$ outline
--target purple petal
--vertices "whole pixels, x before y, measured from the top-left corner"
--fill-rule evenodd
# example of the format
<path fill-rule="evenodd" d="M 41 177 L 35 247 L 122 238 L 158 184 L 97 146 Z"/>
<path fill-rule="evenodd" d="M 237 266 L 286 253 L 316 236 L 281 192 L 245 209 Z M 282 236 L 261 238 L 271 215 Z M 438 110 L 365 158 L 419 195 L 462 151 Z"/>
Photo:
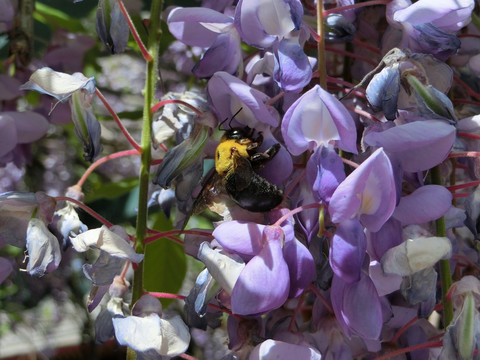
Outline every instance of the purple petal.
<path fill-rule="evenodd" d="M 10 0 L 0 0 L 0 22 L 9 22 L 14 19 L 13 18 L 15 14 L 14 5 L 14 3 Z M 9 30 L 9 27 L 8 29 L 5 30 Z"/>
<path fill-rule="evenodd" d="M 402 197 L 393 215 L 398 220 L 402 222 L 402 225 L 419 224 L 425 223 L 436 220 L 445 214 L 450 208 L 452 204 L 452 194 L 445 187 L 437 185 L 425 185 L 415 190 L 412 194 Z"/>
<path fill-rule="evenodd" d="M 387 250 L 398 245 L 402 243 L 402 228 L 401 223 L 397 220 L 392 217 L 381 227 L 381 229 L 376 232 L 367 231 L 367 244 L 368 252 L 372 260 L 380 261 L 381 258 Z"/>
<path fill-rule="evenodd" d="M 346 177 L 343 163 L 340 157 L 332 147 L 322 147 L 317 148 L 308 161 L 306 169 L 308 182 L 311 187 L 313 195 L 317 201 L 324 201 L 328 204 L 332 195 L 338 186 Z"/>
<path fill-rule="evenodd" d="M 282 39 L 279 43 L 275 58 L 274 79 L 277 83 L 284 91 L 299 92 L 310 82 L 312 74 L 312 67 L 308 58 L 301 47 L 296 40 L 288 39 Z"/>
<path fill-rule="evenodd" d="M 331 242 L 331 249 L 329 259 L 332 269 L 337 276 L 347 283 L 351 283 L 359 280 L 366 249 L 366 240 L 363 228 L 357 219 L 342 221 L 338 226 Z"/>
<path fill-rule="evenodd" d="M 303 15 L 303 7 L 300 1 L 296 0 L 264 0 L 258 1 L 240 0 L 237 5 L 235 13 L 235 24 L 244 42 L 255 47 L 264 48 L 271 46 L 277 37 L 282 38 L 287 35 L 292 31 L 300 28 L 301 22 Z"/>
<path fill-rule="evenodd" d="M 15 121 L 12 116 L 2 113 L 0 116 L 0 157 L 2 157 L 9 153 L 14 149 L 17 144 L 17 129 L 15 123 Z"/>
<path fill-rule="evenodd" d="M 396 203 L 395 184 L 392 167 L 390 161 L 381 148 L 377 150 L 345 179 L 337 188 L 332 196 L 329 207 L 329 212 L 333 222 L 338 223 L 348 220 L 355 216 L 357 216 L 362 224 L 370 231 L 378 231 L 393 213 Z"/>
<path fill-rule="evenodd" d="M 28 225 L 34 211 L 36 211 L 37 218 L 41 219 L 44 223 L 51 223 L 56 204 L 55 199 L 41 192 L 33 193 L 7 192 L 9 193 L 0 194 L 0 237 L 2 241 L 13 246 L 24 248 Z"/>
<path fill-rule="evenodd" d="M 417 121 L 394 127 L 379 133 L 371 132 L 364 137 L 364 141 L 371 146 L 384 147 L 385 151 L 390 153 L 394 153 L 401 163 L 404 170 L 410 172 L 415 172 L 427 170 L 441 163 L 449 154 L 455 139 L 455 128 L 444 121 L 434 120 L 427 120 L 425 121 Z"/>
<path fill-rule="evenodd" d="M 0 100 L 4 101 L 5 100 L 12 100 L 22 95 L 19 89 L 21 85 L 20 81 L 10 76 L 5 75 L 0 73 Z"/>
<path fill-rule="evenodd" d="M 286 146 L 293 155 L 299 155 L 307 150 L 312 150 L 322 145 L 327 146 L 330 141 L 338 141 L 338 146 L 345 151 L 356 153 L 356 127 L 353 119 L 340 101 L 324 90 L 320 86 L 316 86 L 304 94 L 289 107 L 284 116 L 281 127 Z"/>
<path fill-rule="evenodd" d="M 456 54 L 461 45 L 461 41 L 455 35 L 442 30 L 429 23 L 425 24 L 421 24 L 415 25 L 407 30 L 408 34 L 408 45 L 412 51 L 423 53 L 430 54 L 442 61 L 446 61 L 451 56 Z"/>
<path fill-rule="evenodd" d="M 262 235 L 266 226 L 250 222 L 228 221 L 230 222 L 224 222 L 215 228 L 212 234 L 213 236 L 223 248 L 232 253 L 235 253 L 241 255 L 257 255 L 261 250 L 263 246 L 262 241 Z"/>
<path fill-rule="evenodd" d="M 206 25 L 211 25 L 215 24 L 227 26 L 233 23 L 233 19 L 230 17 L 219 12 L 207 8 L 193 7 L 188 8 L 174 8 L 169 14 L 167 21 L 170 33 L 183 43 L 192 46 L 208 47 L 212 45 L 219 34 L 219 31 L 213 31 L 211 27 Z"/>
<path fill-rule="evenodd" d="M 290 285 L 289 298 L 293 298 L 299 296 L 305 288 L 309 286 L 315 275 L 315 265 L 313 257 L 306 247 L 296 239 L 287 243 L 283 251 L 284 257 L 289 269 Z"/>
<path fill-rule="evenodd" d="M 13 267 L 11 261 L 5 258 L 1 257 L 0 258 L 0 284 L 2 284 L 8 277 L 13 270 Z"/>
<path fill-rule="evenodd" d="M 230 74 L 235 74 L 241 59 L 241 51 L 239 39 L 237 34 L 229 34 L 220 34 L 215 41 L 205 53 L 202 58 L 194 67 L 192 71 L 197 77 L 204 78 L 208 78 L 218 71 L 224 71 Z"/>
<path fill-rule="evenodd" d="M 281 241 L 269 240 L 259 254 L 251 259 L 247 264 L 241 273 L 233 290 L 231 298 L 232 313 L 242 315 L 251 315 L 264 313 L 282 306 L 288 297 L 290 286 L 288 266 L 284 259 L 282 250 Z"/>
<path fill-rule="evenodd" d="M 149 314 L 154 313 L 158 314 L 161 318 L 162 314 L 162 305 L 160 301 L 154 296 L 149 294 L 144 294 L 146 295 L 141 296 L 139 300 L 136 302 L 132 308 L 132 315 L 142 317 L 148 316 Z"/>
<path fill-rule="evenodd" d="M 421 0 L 403 9 L 396 11 L 394 15 L 394 20 L 400 22 L 407 22 L 413 25 L 418 24 L 432 23 L 434 25 L 446 31 L 457 31 L 459 30 L 470 22 L 470 15 L 476 3 L 472 0 L 443 0 L 435 2 L 434 7 L 430 0 Z"/>
<path fill-rule="evenodd" d="M 111 284 L 115 276 L 119 274 L 125 264 L 125 260 L 110 256 L 107 252 L 101 251 L 99 256 L 93 265 L 91 264 L 86 264 L 82 267 L 84 275 L 92 282 L 94 286 L 100 286 L 107 285 Z"/>
<path fill-rule="evenodd" d="M 270 97 L 261 92 L 252 88 L 237 78 L 225 72 L 219 71 L 212 76 L 207 85 L 208 98 L 209 102 L 213 107 L 218 119 L 224 119 L 232 117 L 232 115 L 238 113 L 235 118 L 238 122 L 251 128 L 258 128 L 258 122 L 272 126 L 278 126 L 278 120 L 271 108 L 266 106 L 265 103 Z M 242 109 L 239 113 L 239 109 Z"/>
<path fill-rule="evenodd" d="M 11 116 L 15 121 L 15 125 L 17 129 L 17 142 L 20 144 L 24 144 L 33 142 L 38 140 L 44 136 L 47 132 L 49 125 L 49 123 L 45 117 L 37 113 L 29 111 L 19 112 L 13 112 L 6 112 L 2 113 L 2 117 L 4 115 Z"/>
<path fill-rule="evenodd" d="M 373 283 L 370 278 L 362 273 L 362 275 L 359 281 L 349 284 L 344 283 L 338 276 L 333 276 L 331 298 L 335 314 L 346 334 L 353 333 L 366 340 L 373 340 L 378 339 L 383 325 L 383 320 L 381 303 Z"/>

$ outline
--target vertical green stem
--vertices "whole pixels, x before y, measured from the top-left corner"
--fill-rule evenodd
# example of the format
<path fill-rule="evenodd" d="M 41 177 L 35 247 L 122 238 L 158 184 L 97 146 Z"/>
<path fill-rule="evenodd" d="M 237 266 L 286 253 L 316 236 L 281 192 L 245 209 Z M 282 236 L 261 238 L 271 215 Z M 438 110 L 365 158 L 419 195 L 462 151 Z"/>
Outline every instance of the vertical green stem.
<path fill-rule="evenodd" d="M 439 264 L 441 284 L 442 288 L 442 296 L 444 319 L 444 327 L 446 328 L 451 322 L 453 318 L 453 306 L 451 301 L 447 300 L 446 296 L 452 284 L 452 280 L 449 260 L 448 259 L 444 260 L 440 260 Z M 436 228 L 437 236 L 442 237 L 446 237 L 446 229 L 444 216 L 436 220 Z M 440 170 L 439 166 L 432 169 L 432 182 L 438 185 L 442 185 Z"/>
<path fill-rule="evenodd" d="M 317 47 L 318 51 L 318 66 L 317 66 L 319 78 L 319 83 L 322 88 L 326 90 L 327 84 L 326 64 L 325 57 L 325 47 L 323 21 L 323 0 L 317 0 L 317 33 L 319 36 Z"/>
<path fill-rule="evenodd" d="M 152 115 L 151 108 L 154 103 L 155 86 L 158 78 L 158 51 L 160 35 L 160 15 L 162 7 L 162 0 L 152 0 L 149 34 L 147 49 L 152 56 L 152 60 L 147 62 L 146 69 L 146 80 L 144 92 L 144 104 L 142 128 L 141 149 L 141 162 L 139 178 L 139 191 L 138 208 L 136 228 L 136 238 L 135 249 L 137 253 L 144 253 L 145 247 L 144 241 L 147 230 L 147 221 L 148 213 L 147 209 L 148 197 L 148 191 L 150 179 L 151 145 L 151 135 Z M 143 263 L 140 263 L 134 274 L 132 297 L 132 305 L 138 300 L 143 291 Z"/>
<path fill-rule="evenodd" d="M 137 253 L 144 253 L 145 247 L 144 243 L 147 231 L 147 227 L 148 209 L 147 210 L 150 167 L 151 159 L 151 136 L 152 114 L 151 109 L 154 103 L 155 86 L 158 79 L 158 50 L 160 38 L 160 16 L 163 5 L 163 0 L 153 0 L 151 7 L 149 33 L 147 48 L 152 57 L 151 61 L 147 61 L 146 68 L 146 79 L 144 93 L 144 105 L 142 126 L 141 151 L 141 163 L 139 177 L 139 192 L 135 249 Z M 132 305 L 139 299 L 143 291 L 143 261 L 138 266 L 134 273 L 132 289 Z M 136 359 L 136 354 L 130 347 L 127 351 L 127 360 L 132 360 Z"/>

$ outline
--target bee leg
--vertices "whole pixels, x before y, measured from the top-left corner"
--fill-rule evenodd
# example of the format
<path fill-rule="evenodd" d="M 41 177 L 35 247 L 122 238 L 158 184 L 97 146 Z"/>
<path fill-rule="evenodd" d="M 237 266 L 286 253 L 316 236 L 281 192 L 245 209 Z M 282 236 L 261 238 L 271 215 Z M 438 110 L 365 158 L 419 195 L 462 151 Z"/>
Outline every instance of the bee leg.
<path fill-rule="evenodd" d="M 269 148 L 263 153 L 255 153 L 255 154 L 251 156 L 250 161 L 251 162 L 253 167 L 257 168 L 260 167 L 265 163 L 270 160 L 276 155 L 280 148 L 280 143 L 279 145 L 278 143 L 273 145 Z"/>

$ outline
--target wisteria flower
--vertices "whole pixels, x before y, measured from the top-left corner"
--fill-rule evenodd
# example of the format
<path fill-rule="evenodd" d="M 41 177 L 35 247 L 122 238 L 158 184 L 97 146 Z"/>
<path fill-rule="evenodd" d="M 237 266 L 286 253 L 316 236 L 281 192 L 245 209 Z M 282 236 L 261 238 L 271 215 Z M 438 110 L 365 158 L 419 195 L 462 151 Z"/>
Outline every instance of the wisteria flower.
<path fill-rule="evenodd" d="M 359 280 L 362 267 L 366 252 L 366 238 L 362 227 L 357 219 L 342 221 L 338 226 L 332 239 L 330 249 L 330 254 L 329 258 L 332 269 L 337 276 L 347 283 L 351 283 Z"/>
<path fill-rule="evenodd" d="M 235 24 L 243 41 L 250 45 L 260 48 L 265 48 L 271 46 L 274 42 L 287 36 L 290 32 L 300 29 L 303 15 L 303 7 L 300 1 L 296 0 L 291 1 L 279 0 L 281 1 L 269 0 L 263 0 L 259 1 L 253 0 L 240 0 L 236 6 L 235 17 Z"/>
<path fill-rule="evenodd" d="M 4 164 L 15 160 L 15 152 L 18 147 L 25 144 L 29 144 L 42 138 L 47 132 L 49 125 L 48 121 L 40 114 L 29 111 L 20 112 L 12 111 L 0 112 L 0 164 Z"/>
<path fill-rule="evenodd" d="M 2 284 L 14 270 L 12 264 L 8 259 L 1 257 L 0 258 L 0 284 Z"/>
<path fill-rule="evenodd" d="M 27 271 L 31 275 L 40 277 L 58 268 L 61 260 L 61 254 L 58 240 L 47 228 L 45 223 L 39 219 L 33 218 L 28 222 L 28 226 L 26 236 L 26 246 L 28 254 L 28 260 Z"/>
<path fill-rule="evenodd" d="M 357 153 L 356 144 L 356 133 L 354 120 L 340 101 L 324 90 L 318 84 L 304 94 L 288 108 L 284 116 L 281 127 L 283 137 L 288 150 L 294 155 L 299 155 L 307 150 L 314 150 L 321 145 L 326 146 L 331 142 L 335 141 L 338 147 L 346 151 Z"/>
<path fill-rule="evenodd" d="M 365 143 L 372 146 L 383 147 L 383 150 L 400 162 L 404 170 L 410 172 L 424 171 L 441 163 L 449 154 L 455 140 L 456 134 L 455 127 L 443 121 L 437 120 L 425 120 L 423 121 L 415 121 L 388 129 L 381 132 L 370 132 L 364 136 Z"/>
<path fill-rule="evenodd" d="M 242 57 L 239 34 L 233 25 L 233 18 L 229 16 L 208 8 L 174 8 L 169 14 L 167 22 L 171 33 L 180 41 L 191 46 L 197 46 L 208 48 L 200 60 L 191 71 L 198 77 L 211 77 L 216 71 L 224 71 L 231 74 L 236 73 Z"/>
<path fill-rule="evenodd" d="M 401 29 L 403 33 L 402 42 L 398 46 L 402 48 L 408 48 L 415 52 L 431 54 L 441 60 L 446 60 L 458 50 L 460 46 L 460 40 L 453 34 L 470 21 L 470 16 L 474 6 L 474 1 L 470 0 L 458 1 L 444 0 L 433 5 L 430 1 L 422 0 L 410 5 L 408 1 L 402 2 L 393 2 L 387 5 L 387 18 L 393 26 Z"/>
<path fill-rule="evenodd" d="M 175 357 L 185 352 L 189 346 L 190 338 L 189 329 L 183 322 L 179 315 L 167 316 L 162 314 L 162 307 L 159 300 L 150 295 L 143 295 L 137 302 L 132 309 L 132 315 L 115 317 L 113 320 L 116 340 L 122 345 L 126 345 L 142 356 L 149 358 L 161 356 Z"/>
<path fill-rule="evenodd" d="M 293 237 L 293 233 L 287 229 L 286 231 L 279 227 L 232 221 L 222 223 L 214 230 L 213 235 L 223 248 L 248 260 L 247 264 L 238 277 L 233 287 L 231 298 L 232 311 L 237 314 L 260 314 L 279 307 L 290 297 L 296 297 L 311 282 L 314 272 L 314 265 L 313 258 L 305 246 Z"/>
<path fill-rule="evenodd" d="M 257 360 L 269 358 L 281 358 L 285 359 L 290 358 L 296 358 L 308 360 L 318 360 L 322 359 L 321 353 L 309 346 L 293 344 L 286 342 L 276 340 L 268 339 L 256 346 L 251 353 L 248 360 Z"/>
<path fill-rule="evenodd" d="M 391 190 L 396 188 L 392 166 L 390 161 L 381 147 L 376 151 L 356 169 L 337 187 L 330 200 L 329 211 L 333 222 L 338 223 L 357 217 L 366 228 L 371 231 L 378 231 L 382 226 L 390 217 L 395 209 L 396 201 L 396 192 Z"/>
<path fill-rule="evenodd" d="M 451 255 L 452 246 L 450 240 L 446 237 L 416 237 L 407 240 L 401 244 L 388 250 L 383 256 L 381 261 L 383 269 L 385 273 L 407 276 L 432 266 L 441 259 Z"/>
<path fill-rule="evenodd" d="M 245 83 L 237 78 L 225 72 L 217 72 L 209 81 L 207 85 L 207 92 L 209 104 L 213 107 L 215 113 L 218 119 L 226 119 L 231 118 L 235 113 L 235 122 L 251 128 L 258 128 L 258 122 L 271 126 L 278 126 L 278 116 L 273 108 L 264 103 L 271 98 L 265 94 L 249 86 Z"/>
<path fill-rule="evenodd" d="M 322 201 L 329 203 L 331 197 L 338 186 L 346 177 L 343 163 L 340 157 L 331 146 L 322 146 L 317 148 L 308 161 L 306 168 L 307 172 L 306 176 L 314 197 L 318 202 Z"/>
<path fill-rule="evenodd" d="M 355 334 L 366 340 L 375 340 L 379 338 L 383 322 L 382 307 L 381 302 L 372 280 L 362 272 L 359 280 L 351 283 L 345 281 L 336 275 L 333 277 L 330 297 L 336 317 L 342 329 L 347 336 Z"/>
<path fill-rule="evenodd" d="M 137 254 L 129 243 L 129 239 L 128 235 L 122 227 L 118 226 L 113 226 L 109 229 L 105 225 L 99 228 L 86 231 L 75 236 L 71 236 L 70 239 L 75 250 L 79 252 L 84 252 L 91 248 L 97 248 L 111 255 L 112 256 L 138 263 L 143 260 L 143 254 Z"/>
<path fill-rule="evenodd" d="M 71 75 L 64 73 L 55 71 L 48 67 L 44 67 L 35 71 L 30 77 L 29 81 L 24 84 L 19 88 L 22 90 L 33 90 L 55 97 L 58 101 L 65 102 L 75 92 L 83 89 L 92 96 L 95 91 L 95 82 L 93 77 L 89 78 L 80 73 L 75 73 Z"/>
<path fill-rule="evenodd" d="M 52 220 L 56 204 L 56 200 L 42 192 L 32 193 L 9 192 L 0 195 L 0 239 L 4 242 L 10 245 L 22 248 L 26 245 L 26 239 L 29 223 L 33 216 L 41 220 L 48 225 Z"/>

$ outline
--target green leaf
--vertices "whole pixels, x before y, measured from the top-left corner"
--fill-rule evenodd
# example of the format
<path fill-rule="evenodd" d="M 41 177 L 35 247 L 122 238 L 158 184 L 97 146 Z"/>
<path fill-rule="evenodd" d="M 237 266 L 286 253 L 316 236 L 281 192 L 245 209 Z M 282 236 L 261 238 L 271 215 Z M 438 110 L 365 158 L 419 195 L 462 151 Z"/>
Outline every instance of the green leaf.
<path fill-rule="evenodd" d="M 34 17 L 37 21 L 48 25 L 54 27 L 65 29 L 71 32 L 85 32 L 84 28 L 80 21 L 75 18 L 71 17 L 65 13 L 57 9 L 41 3 L 42 2 L 37 2 L 35 6 L 35 10 Z"/>
<path fill-rule="evenodd" d="M 152 292 L 157 292 L 178 293 L 181 287 L 186 274 L 187 266 L 186 257 L 182 246 L 166 238 L 161 238 L 151 243 L 147 244 L 145 251 L 144 266 L 144 274 L 143 283 L 145 290 Z M 155 221 L 153 228 L 157 230 L 166 231 L 172 229 L 171 222 L 166 219 L 163 213 L 158 212 L 154 215 Z M 160 299 L 164 308 L 174 301 L 170 299 Z"/>
<path fill-rule="evenodd" d="M 86 195 L 84 202 L 89 203 L 101 199 L 111 199 L 119 197 L 133 190 L 138 184 L 138 178 L 133 178 L 120 181 L 104 183 L 95 183 L 93 191 L 89 191 Z"/>

